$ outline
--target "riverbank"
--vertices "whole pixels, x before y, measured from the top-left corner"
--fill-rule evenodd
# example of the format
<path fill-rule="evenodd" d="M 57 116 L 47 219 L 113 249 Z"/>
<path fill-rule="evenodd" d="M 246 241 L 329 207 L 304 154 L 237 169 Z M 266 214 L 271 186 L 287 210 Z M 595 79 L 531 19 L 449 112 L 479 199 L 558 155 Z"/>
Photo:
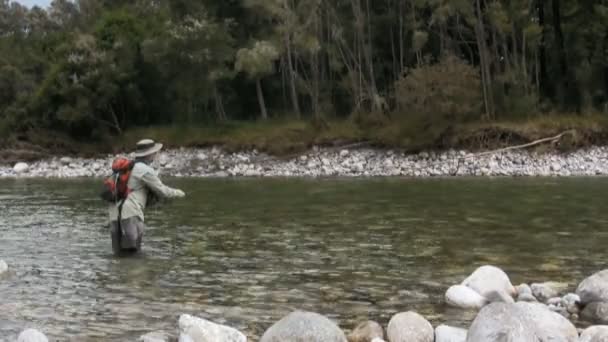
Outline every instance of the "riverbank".
<path fill-rule="evenodd" d="M 353 148 L 324 148 L 316 147 L 306 153 L 285 157 L 277 157 L 254 150 L 246 152 L 231 152 L 218 148 L 187 149 L 183 148 L 163 151 L 158 158 L 157 166 L 162 175 L 177 177 L 381 177 L 395 176 L 406 177 L 496 176 L 589 176 L 608 175 L 608 147 L 594 147 L 567 153 L 551 152 L 538 152 L 523 150 L 513 150 L 491 153 L 473 153 L 465 151 L 425 152 L 410 154 L 393 150 L 362 148 L 352 145 Z M 0 177 L 42 178 L 102 177 L 111 173 L 110 167 L 114 154 L 99 158 L 87 158 L 55 157 L 35 162 L 0 166 Z"/>

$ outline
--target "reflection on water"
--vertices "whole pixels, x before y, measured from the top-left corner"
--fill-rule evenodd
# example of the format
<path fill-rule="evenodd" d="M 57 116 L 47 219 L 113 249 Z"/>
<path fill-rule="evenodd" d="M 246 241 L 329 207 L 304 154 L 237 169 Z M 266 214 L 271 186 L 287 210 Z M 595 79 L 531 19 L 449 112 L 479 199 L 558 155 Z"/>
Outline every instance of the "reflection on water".
<path fill-rule="evenodd" d="M 414 309 L 437 323 L 464 325 L 474 316 L 443 306 L 443 293 L 449 285 L 460 280 L 478 265 L 490 263 L 503 267 L 516 283 L 524 281 L 561 280 L 574 284 L 588 274 L 604 267 L 608 217 L 605 201 L 608 179 L 594 179 L 316 180 L 177 180 L 170 182 L 187 190 L 188 199 L 148 211 L 144 253 L 136 258 L 119 259 L 112 257 L 104 206 L 95 198 L 99 187 L 96 181 L 1 180 L 0 185 L 0 257 L 8 262 L 13 274 L 0 280 L 0 339 L 13 340 L 17 333 L 30 325 L 41 329 L 52 339 L 82 341 L 129 341 L 146 332 L 161 329 L 175 331 L 178 314 L 189 313 L 234 326 L 255 339 L 272 323 L 295 308 L 319 312 L 337 321 L 344 329 L 351 329 L 358 321 L 369 317 L 385 324 L 394 312 Z"/>

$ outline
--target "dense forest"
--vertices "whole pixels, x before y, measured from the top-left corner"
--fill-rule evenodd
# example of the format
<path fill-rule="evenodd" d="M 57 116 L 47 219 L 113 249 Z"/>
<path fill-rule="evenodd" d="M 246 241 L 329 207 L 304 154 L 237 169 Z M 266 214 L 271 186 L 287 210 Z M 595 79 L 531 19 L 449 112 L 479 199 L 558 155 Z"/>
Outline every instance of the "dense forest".
<path fill-rule="evenodd" d="M 177 0 L 56 0 L 47 8 L 27 8 L 14 2 L 0 0 L 0 132 L 4 134 L 42 128 L 66 133 L 77 139 L 96 138 L 141 126 L 186 124 L 212 127 L 223 122 L 289 119 L 308 121 L 320 129 L 335 119 L 348 119 L 364 128 L 403 123 L 423 131 L 438 127 L 438 134 L 454 123 L 526 118 L 552 113 L 573 113 L 580 115 L 608 112 L 608 0 L 201 0 L 197 1 Z"/>

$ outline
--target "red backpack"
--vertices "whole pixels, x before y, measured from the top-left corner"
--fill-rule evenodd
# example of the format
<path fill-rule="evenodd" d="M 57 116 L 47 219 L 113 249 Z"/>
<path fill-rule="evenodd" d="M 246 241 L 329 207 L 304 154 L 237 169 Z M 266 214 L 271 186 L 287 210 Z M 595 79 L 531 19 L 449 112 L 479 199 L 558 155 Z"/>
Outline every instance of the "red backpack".
<path fill-rule="evenodd" d="M 112 175 L 104 180 L 103 185 L 103 190 L 100 197 L 105 201 L 113 203 L 116 203 L 127 198 L 127 197 L 131 191 L 128 187 L 128 182 L 133 168 L 136 162 L 123 157 L 117 157 L 112 164 Z"/>

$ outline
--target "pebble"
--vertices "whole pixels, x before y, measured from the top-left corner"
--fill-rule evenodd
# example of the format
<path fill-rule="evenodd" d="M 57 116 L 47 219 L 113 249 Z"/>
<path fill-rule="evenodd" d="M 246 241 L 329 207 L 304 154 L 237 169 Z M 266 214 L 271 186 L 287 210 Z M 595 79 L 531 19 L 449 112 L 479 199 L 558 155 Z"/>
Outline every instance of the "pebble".
<path fill-rule="evenodd" d="M 566 154 L 549 153 L 545 154 L 533 154 L 522 150 L 509 151 L 496 155 L 477 156 L 467 151 L 448 151 L 440 153 L 423 152 L 413 155 L 377 149 L 339 150 L 315 147 L 306 154 L 289 159 L 277 158 L 255 151 L 228 153 L 217 147 L 207 149 L 179 149 L 162 151 L 158 159 L 157 167 L 162 174 L 171 175 L 181 174 L 193 177 L 326 177 L 332 176 L 349 177 L 389 176 L 416 177 L 479 176 L 495 177 L 544 176 L 562 177 L 575 176 L 608 175 L 608 163 L 603 162 L 608 158 L 608 147 L 597 147 Z M 14 165 L 0 165 L 0 178 L 13 177 L 23 178 L 34 177 L 57 178 L 92 177 L 104 177 L 110 173 L 109 166 L 114 157 L 109 155 L 98 159 L 89 159 L 65 157 L 48 159 L 29 164 L 21 163 Z"/>

